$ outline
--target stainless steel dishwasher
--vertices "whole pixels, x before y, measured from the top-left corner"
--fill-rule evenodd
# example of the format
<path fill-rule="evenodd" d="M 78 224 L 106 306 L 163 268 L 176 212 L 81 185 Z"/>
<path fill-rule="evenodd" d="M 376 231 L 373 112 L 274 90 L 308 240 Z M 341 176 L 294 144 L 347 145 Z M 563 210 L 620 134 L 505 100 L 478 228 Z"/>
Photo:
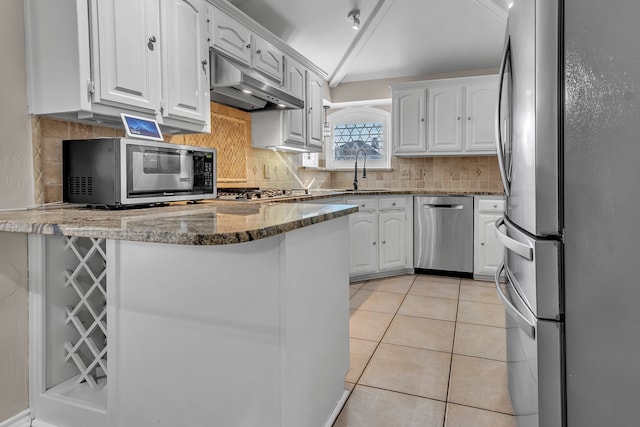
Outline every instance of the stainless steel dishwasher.
<path fill-rule="evenodd" d="M 414 267 L 419 273 L 419 269 L 473 274 L 473 196 L 416 196 L 414 200 Z"/>

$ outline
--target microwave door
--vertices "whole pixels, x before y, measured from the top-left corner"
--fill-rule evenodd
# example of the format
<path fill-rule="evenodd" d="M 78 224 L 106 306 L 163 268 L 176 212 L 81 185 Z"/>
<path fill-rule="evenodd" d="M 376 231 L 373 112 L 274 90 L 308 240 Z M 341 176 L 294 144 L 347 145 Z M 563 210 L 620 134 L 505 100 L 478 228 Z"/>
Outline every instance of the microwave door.
<path fill-rule="evenodd" d="M 130 195 L 154 194 L 163 193 L 190 192 L 193 188 L 193 155 L 186 150 L 176 150 L 136 147 L 132 147 L 128 164 L 131 175 L 129 189 Z"/>

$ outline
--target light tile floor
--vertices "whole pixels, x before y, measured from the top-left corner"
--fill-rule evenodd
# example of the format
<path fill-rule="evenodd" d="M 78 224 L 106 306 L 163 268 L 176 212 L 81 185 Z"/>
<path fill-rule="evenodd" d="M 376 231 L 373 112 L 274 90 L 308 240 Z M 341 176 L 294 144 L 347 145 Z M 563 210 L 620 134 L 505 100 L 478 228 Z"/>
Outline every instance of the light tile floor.
<path fill-rule="evenodd" d="M 403 275 L 395 277 L 354 283 L 350 285 L 350 369 L 344 383 L 352 392 L 333 427 L 516 427 L 508 394 L 504 311 L 491 282 L 428 275 Z"/>

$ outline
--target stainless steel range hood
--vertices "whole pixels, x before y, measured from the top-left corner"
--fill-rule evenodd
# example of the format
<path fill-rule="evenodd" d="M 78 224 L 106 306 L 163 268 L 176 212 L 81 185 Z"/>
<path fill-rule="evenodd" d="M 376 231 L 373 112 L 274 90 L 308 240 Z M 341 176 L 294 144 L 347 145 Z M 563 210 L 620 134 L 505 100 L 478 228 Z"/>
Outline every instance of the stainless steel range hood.
<path fill-rule="evenodd" d="M 247 111 L 253 111 L 269 109 L 304 109 L 304 101 L 279 89 L 275 83 L 269 83 L 266 79 L 262 79 L 249 75 L 250 71 L 212 50 L 210 54 L 211 74 L 211 100 L 229 106 Z"/>

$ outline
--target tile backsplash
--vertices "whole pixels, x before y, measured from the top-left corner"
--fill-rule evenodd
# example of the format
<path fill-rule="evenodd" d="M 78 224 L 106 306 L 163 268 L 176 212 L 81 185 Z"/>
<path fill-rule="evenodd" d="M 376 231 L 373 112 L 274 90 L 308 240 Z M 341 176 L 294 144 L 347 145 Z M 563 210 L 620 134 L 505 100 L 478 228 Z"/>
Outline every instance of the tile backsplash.
<path fill-rule="evenodd" d="M 369 170 L 366 178 L 362 178 L 359 170 L 359 186 L 363 189 L 391 188 L 396 189 L 423 189 L 427 191 L 457 191 L 502 192 L 497 160 L 496 156 L 480 156 L 476 157 L 441 157 L 407 158 L 392 157 L 392 171 L 379 171 Z M 122 130 L 34 116 L 32 120 L 33 135 L 34 175 L 36 204 L 62 201 L 62 139 L 73 139 L 123 136 Z M 247 186 L 279 188 L 351 188 L 353 181 L 353 171 L 327 171 L 303 168 L 300 155 L 250 148 L 246 150 L 246 174 L 244 182 L 220 183 L 227 186 Z M 168 137 L 167 141 L 182 142 L 181 137 Z M 225 162 L 224 156 L 219 156 L 218 162 Z"/>

